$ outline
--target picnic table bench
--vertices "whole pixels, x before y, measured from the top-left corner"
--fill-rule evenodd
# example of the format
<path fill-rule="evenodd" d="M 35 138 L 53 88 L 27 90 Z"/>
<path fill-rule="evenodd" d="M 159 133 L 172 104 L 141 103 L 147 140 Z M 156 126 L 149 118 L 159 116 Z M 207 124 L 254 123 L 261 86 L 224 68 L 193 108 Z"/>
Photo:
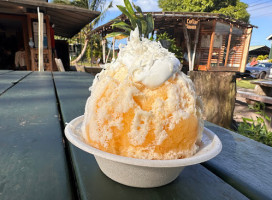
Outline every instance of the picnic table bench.
<path fill-rule="evenodd" d="M 86 101 L 90 93 L 88 89 L 92 83 L 94 76 L 88 73 L 70 72 L 46 72 L 42 73 L 36 72 L 27 72 L 22 78 L 17 77 L 16 84 L 12 84 L 0 94 L 0 199 L 122 199 L 249 199 L 271 199 L 272 195 L 271 185 L 272 181 L 271 167 L 272 163 L 272 148 L 220 127 L 206 121 L 205 126 L 215 132 L 221 140 L 223 145 L 222 152 L 215 158 L 202 164 L 186 167 L 175 181 L 165 186 L 156 188 L 142 189 L 125 186 L 115 182 L 104 175 L 99 168 L 93 156 L 79 149 L 66 140 L 63 130 L 67 122 L 83 114 Z M 10 85 L 10 77 L 15 71 L 4 73 L 0 73 L 0 80 Z"/>
<path fill-rule="evenodd" d="M 238 90 L 237 92 L 237 96 L 240 97 L 246 98 L 247 101 L 257 101 L 269 104 L 272 104 L 272 81 L 270 80 L 262 80 L 260 81 L 251 81 L 251 83 L 256 85 L 254 89 L 254 94 L 253 92 L 241 91 Z"/>
<path fill-rule="evenodd" d="M 85 65 L 84 70 L 85 68 L 85 72 L 89 73 L 93 75 L 94 75 L 101 72 L 103 69 L 104 68 L 98 67 L 86 67 Z"/>
<path fill-rule="evenodd" d="M 251 83 L 256 85 L 254 89 L 254 91 L 256 94 L 263 95 L 267 96 L 272 97 L 272 80 L 262 80 L 260 81 L 251 81 Z"/>
<path fill-rule="evenodd" d="M 251 100 L 265 103 L 272 104 L 272 97 L 261 95 L 256 94 L 252 92 L 238 91 L 237 92 L 237 96 L 240 97 L 244 98 L 248 100 Z"/>

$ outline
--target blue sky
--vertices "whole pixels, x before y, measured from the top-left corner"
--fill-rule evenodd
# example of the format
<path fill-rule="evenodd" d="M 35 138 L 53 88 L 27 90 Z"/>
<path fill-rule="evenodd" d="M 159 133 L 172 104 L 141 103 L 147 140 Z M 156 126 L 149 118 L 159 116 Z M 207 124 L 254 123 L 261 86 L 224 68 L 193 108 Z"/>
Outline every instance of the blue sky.
<path fill-rule="evenodd" d="M 250 14 L 251 15 L 250 19 L 250 23 L 254 25 L 258 26 L 258 29 L 254 28 L 251 40 L 251 46 L 258 45 L 265 45 L 269 47 L 271 46 L 271 41 L 266 40 L 267 37 L 272 34 L 272 0 L 258 0 L 260 1 L 252 0 L 242 0 L 242 2 L 246 2 L 249 6 L 247 10 Z"/>
<path fill-rule="evenodd" d="M 248 9 L 247 9 L 251 16 L 250 19 L 250 23 L 254 25 L 258 26 L 258 28 L 254 28 L 251 40 L 251 46 L 260 45 L 265 45 L 269 47 L 271 46 L 271 41 L 266 40 L 267 37 L 272 34 L 272 0 L 240 0 L 243 2 L 248 4 L 249 5 Z M 161 10 L 158 6 L 158 0 L 133 0 L 134 3 L 142 8 L 143 11 L 161 11 Z M 114 7 L 110 9 L 105 17 L 99 24 L 100 25 L 101 25 L 118 16 L 121 14 L 120 12 L 115 5 L 123 5 L 123 0 L 113 0 L 113 3 Z"/>

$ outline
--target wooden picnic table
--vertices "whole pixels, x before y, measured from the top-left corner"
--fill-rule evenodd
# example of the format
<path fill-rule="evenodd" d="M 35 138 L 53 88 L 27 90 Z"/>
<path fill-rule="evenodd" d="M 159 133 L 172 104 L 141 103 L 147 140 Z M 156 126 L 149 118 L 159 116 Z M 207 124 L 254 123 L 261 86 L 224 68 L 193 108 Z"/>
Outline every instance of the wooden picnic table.
<path fill-rule="evenodd" d="M 255 81 L 251 81 L 252 85 L 253 84 L 259 85 L 271 88 L 272 86 L 272 80 L 259 80 Z"/>
<path fill-rule="evenodd" d="M 210 123 L 206 122 L 205 126 L 215 132 L 221 140 L 223 145 L 223 150 L 218 156 L 211 160 L 202 164 L 186 167 L 175 181 L 165 186 L 156 188 L 142 189 L 125 186 L 115 182 L 104 175 L 99 168 L 93 156 L 79 149 L 66 140 L 64 133 L 64 128 L 66 123 L 83 114 L 86 101 L 90 93 L 88 89 L 92 83 L 94 76 L 88 73 L 70 72 L 25 72 L 13 79 L 9 77 L 19 72 L 11 71 L 4 73 L 0 73 L 0 84 L 9 84 L 0 95 L 0 199 L 103 199 L 213 199 L 272 199 L 272 175 L 270 171 L 272 164 L 272 148 L 220 127 Z"/>
<path fill-rule="evenodd" d="M 249 104 L 251 101 L 256 101 L 265 103 L 272 104 L 272 80 L 259 80 L 257 81 L 251 81 L 252 84 L 255 84 L 254 92 L 242 91 L 237 91 L 237 96 L 245 98 Z"/>
<path fill-rule="evenodd" d="M 259 80 L 257 81 L 251 81 L 251 83 L 256 85 L 254 89 L 254 92 L 259 95 L 263 95 L 265 96 L 272 97 L 272 80 Z"/>

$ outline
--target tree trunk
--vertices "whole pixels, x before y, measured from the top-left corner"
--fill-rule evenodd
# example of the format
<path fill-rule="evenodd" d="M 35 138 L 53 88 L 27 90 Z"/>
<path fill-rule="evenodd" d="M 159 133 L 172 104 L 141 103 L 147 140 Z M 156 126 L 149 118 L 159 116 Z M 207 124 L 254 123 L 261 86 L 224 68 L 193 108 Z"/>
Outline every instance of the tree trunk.
<path fill-rule="evenodd" d="M 85 39 L 84 46 L 81 52 L 78 57 L 74 60 L 72 62 L 73 66 L 74 65 L 81 60 L 81 59 L 85 53 L 90 39 L 87 37 L 85 37 Z"/>
<path fill-rule="evenodd" d="M 194 44 L 194 46 L 192 58 L 192 70 L 194 69 L 195 61 L 197 46 L 199 38 L 200 26 L 200 21 L 199 21 L 196 28 L 195 32 L 195 36 L 193 44 Z"/>
<path fill-rule="evenodd" d="M 107 63 L 106 62 L 106 43 L 105 39 L 102 39 L 102 50 L 103 64 Z"/>
<path fill-rule="evenodd" d="M 200 96 L 203 102 L 204 110 L 204 119 L 210 122 L 214 123 L 218 125 L 226 128 L 230 128 L 232 122 L 235 103 L 236 91 L 236 87 L 235 72 L 218 72 L 196 71 L 190 71 L 190 77 L 194 83 L 197 95 Z"/>
<path fill-rule="evenodd" d="M 183 22 L 183 31 L 186 43 L 188 57 L 189 67 L 189 71 L 193 71 L 192 61 L 191 50 L 191 45 L 190 38 L 188 33 L 187 28 L 184 21 Z"/>

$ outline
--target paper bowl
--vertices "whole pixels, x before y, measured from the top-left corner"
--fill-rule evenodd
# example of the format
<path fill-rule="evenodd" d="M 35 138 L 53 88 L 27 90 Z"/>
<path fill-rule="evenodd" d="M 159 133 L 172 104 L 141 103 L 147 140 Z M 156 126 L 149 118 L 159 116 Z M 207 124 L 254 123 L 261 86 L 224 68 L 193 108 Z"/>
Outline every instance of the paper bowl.
<path fill-rule="evenodd" d="M 195 155 L 189 158 L 170 160 L 156 160 L 138 159 L 121 156 L 105 152 L 88 145 L 81 136 L 81 127 L 83 119 L 83 115 L 69 122 L 65 129 L 65 134 L 68 140 L 74 145 L 86 152 L 93 154 L 102 172 L 111 179 L 115 181 L 128 186 L 145 188 L 158 187 L 169 183 L 176 179 L 185 166 L 197 164 L 209 160 L 219 154 L 222 148 L 222 145 L 220 140 L 213 132 L 206 128 L 204 128 L 202 141 L 199 149 Z"/>

